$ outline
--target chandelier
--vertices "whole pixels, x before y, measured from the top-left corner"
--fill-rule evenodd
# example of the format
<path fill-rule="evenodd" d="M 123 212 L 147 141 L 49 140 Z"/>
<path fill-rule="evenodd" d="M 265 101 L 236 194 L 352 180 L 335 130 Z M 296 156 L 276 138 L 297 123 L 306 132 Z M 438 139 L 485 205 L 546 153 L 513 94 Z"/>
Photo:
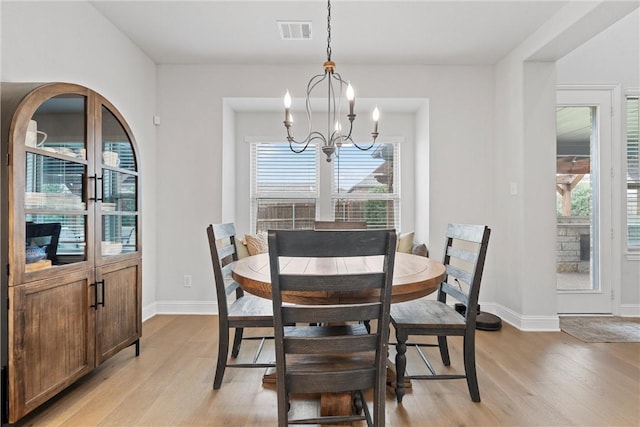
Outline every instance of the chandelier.
<path fill-rule="evenodd" d="M 307 85 L 306 98 L 306 112 L 309 128 L 307 136 L 301 140 L 295 140 L 292 134 L 293 119 L 290 110 L 292 101 L 288 89 L 284 97 L 285 113 L 284 125 L 287 131 L 287 138 L 292 152 L 299 153 L 304 152 L 312 141 L 322 141 L 322 150 L 327 157 L 327 162 L 331 162 L 333 155 L 339 156 L 339 150 L 343 145 L 352 144 L 359 149 L 365 151 L 373 147 L 378 136 L 379 109 L 375 107 L 372 114 L 373 123 L 372 142 L 367 146 L 360 146 L 352 140 L 353 123 L 356 116 L 354 112 L 355 94 L 352 85 L 344 81 L 339 74 L 335 72 L 335 64 L 331 59 L 331 7 L 330 0 L 328 0 L 327 5 L 328 14 L 327 19 L 327 59 L 324 63 L 324 73 L 312 77 Z M 311 93 L 321 82 L 326 82 L 327 90 L 327 130 L 326 134 L 313 130 L 311 106 Z M 340 119 L 340 108 L 343 89 L 349 105 L 348 122 L 348 133 L 343 134 Z"/>

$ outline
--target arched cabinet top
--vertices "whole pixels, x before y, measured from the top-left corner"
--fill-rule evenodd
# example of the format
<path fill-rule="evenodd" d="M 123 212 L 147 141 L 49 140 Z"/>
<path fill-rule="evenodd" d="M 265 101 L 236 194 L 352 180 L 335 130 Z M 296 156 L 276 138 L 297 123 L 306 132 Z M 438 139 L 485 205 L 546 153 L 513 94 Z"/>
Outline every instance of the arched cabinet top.
<path fill-rule="evenodd" d="M 66 274 L 79 269 L 97 267 L 141 257 L 141 233 L 140 158 L 137 143 L 129 125 L 117 108 L 101 94 L 81 85 L 69 83 L 2 83 L 0 87 L 2 103 L 2 153 L 8 160 L 6 180 L 2 179 L 4 212 L 8 213 L 8 235 L 7 262 L 10 266 L 9 286 L 46 278 L 53 274 Z M 53 250 L 50 237 L 34 237 L 34 228 L 52 227 L 56 223 L 58 229 Z"/>
<path fill-rule="evenodd" d="M 106 98 L 99 93 L 81 85 L 70 83 L 1 83 L 3 138 L 7 137 L 9 141 L 23 141 L 26 136 L 29 124 L 33 116 L 48 101 L 56 97 L 66 97 L 74 95 L 82 96 L 86 99 L 85 110 L 87 132 L 92 129 L 96 132 L 101 131 L 95 127 L 99 124 L 92 123 L 94 119 L 100 119 L 102 115 L 100 109 L 106 108 L 120 124 L 130 143 L 134 165 L 131 172 L 139 172 L 140 163 L 139 158 L 139 149 L 132 131 L 126 120 L 115 106 Z M 64 114 L 78 108 L 77 103 L 57 102 L 52 114 Z M 88 142 L 92 140 L 96 135 L 87 135 Z M 9 152 L 13 151 L 13 147 L 9 145 Z M 6 124 L 10 125 L 7 129 L 3 129 Z"/>

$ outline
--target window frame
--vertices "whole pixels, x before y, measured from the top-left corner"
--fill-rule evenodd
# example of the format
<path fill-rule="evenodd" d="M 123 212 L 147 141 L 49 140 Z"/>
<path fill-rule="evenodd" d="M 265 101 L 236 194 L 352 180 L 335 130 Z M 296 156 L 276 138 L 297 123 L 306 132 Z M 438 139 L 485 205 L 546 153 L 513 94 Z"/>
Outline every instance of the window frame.
<path fill-rule="evenodd" d="M 288 143 L 280 139 L 260 138 L 251 138 L 248 142 L 250 146 L 250 175 L 249 184 L 250 200 L 249 229 L 251 233 L 257 233 L 258 207 L 259 200 L 269 199 L 292 200 L 296 199 L 301 201 L 315 199 L 315 219 L 323 219 L 321 214 L 323 210 L 322 206 L 331 206 L 331 216 L 330 220 L 334 220 L 334 211 L 333 207 L 334 195 L 343 193 L 334 193 L 334 171 L 337 159 L 333 160 L 330 164 L 326 164 L 326 159 L 318 144 L 311 144 L 307 150 L 315 149 L 316 187 L 316 192 L 293 192 L 289 193 L 273 192 L 262 192 L 258 190 L 257 175 L 257 151 L 260 144 L 282 144 L 288 147 Z M 400 229 L 402 207 L 401 186 L 401 139 L 395 138 L 376 142 L 376 144 L 393 144 L 394 148 L 394 192 L 390 193 L 353 195 L 349 198 L 363 200 L 392 200 L 394 204 L 395 218 L 395 224 L 391 224 L 391 228 Z M 370 151 L 363 151 L 363 153 L 370 153 Z M 323 175 L 329 174 L 329 177 Z"/>
<path fill-rule="evenodd" d="M 632 223 L 630 206 L 634 201 L 637 207 L 640 202 L 640 179 L 633 179 L 628 171 L 632 168 L 631 150 L 635 151 L 635 166 L 636 170 L 640 165 L 640 160 L 638 157 L 640 153 L 640 130 L 639 132 L 640 119 L 640 88 L 635 88 L 626 90 L 624 101 L 625 115 L 625 133 L 624 144 L 625 172 L 625 195 L 623 203 L 625 207 L 625 233 L 627 251 L 635 253 L 640 252 L 640 242 L 637 244 L 632 244 L 631 239 L 631 227 L 637 225 Z M 636 123 L 632 124 L 630 122 L 629 102 L 634 99 L 637 104 L 636 109 L 638 112 L 636 116 Z M 636 191 L 635 202 L 629 193 L 633 187 Z M 634 131 L 635 135 L 629 133 Z"/>

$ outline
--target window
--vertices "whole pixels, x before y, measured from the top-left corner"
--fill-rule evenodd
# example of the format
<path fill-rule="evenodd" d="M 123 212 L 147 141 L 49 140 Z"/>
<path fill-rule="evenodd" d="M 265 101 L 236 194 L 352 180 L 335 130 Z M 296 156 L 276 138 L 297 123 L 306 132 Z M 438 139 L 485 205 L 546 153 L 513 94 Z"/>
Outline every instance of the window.
<path fill-rule="evenodd" d="M 339 158 L 334 160 L 334 166 L 332 196 L 332 203 L 335 220 L 340 221 L 365 221 L 369 228 L 399 228 L 399 186 L 396 177 L 398 176 L 399 144 L 393 143 L 378 143 L 372 150 L 364 151 L 352 145 L 340 148 Z"/>
<path fill-rule="evenodd" d="M 302 153 L 292 153 L 287 142 L 254 142 L 251 146 L 251 222 L 255 232 L 261 232 L 270 229 L 313 229 L 320 205 L 330 207 L 336 221 L 366 221 L 369 228 L 399 228 L 399 186 L 395 179 L 398 175 L 399 143 L 377 143 L 373 149 L 364 151 L 354 146 L 342 146 L 338 157 L 328 164 L 324 161 L 325 157 L 318 146 L 311 146 Z M 321 173 L 333 174 L 333 180 L 320 178 Z"/>
<path fill-rule="evenodd" d="M 628 95 L 626 99 L 627 151 L 627 229 L 628 244 L 629 248 L 640 249 L 640 202 L 639 198 L 640 186 L 639 136 L 639 125 L 640 119 L 638 95 Z"/>
<path fill-rule="evenodd" d="M 318 147 L 311 146 L 305 151 L 301 153 L 295 153 L 290 150 L 288 143 L 267 143 L 261 142 L 251 144 L 251 168 L 252 222 L 257 233 L 271 229 L 290 229 L 313 228 L 316 215 L 316 206 L 318 195 Z"/>

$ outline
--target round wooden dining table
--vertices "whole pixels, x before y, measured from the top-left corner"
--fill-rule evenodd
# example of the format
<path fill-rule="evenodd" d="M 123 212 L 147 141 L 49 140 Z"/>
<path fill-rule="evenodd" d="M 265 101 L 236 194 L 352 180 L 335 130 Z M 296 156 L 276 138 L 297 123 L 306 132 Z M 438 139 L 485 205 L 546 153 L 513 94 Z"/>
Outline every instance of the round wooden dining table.
<path fill-rule="evenodd" d="M 396 253 L 393 278 L 392 303 L 396 303 L 413 300 L 433 293 L 438 287 L 445 275 L 445 267 L 441 262 L 428 258 L 416 255 L 400 252 Z M 280 261 L 282 273 L 319 274 L 324 274 L 328 275 L 358 273 L 365 271 L 379 271 L 382 265 L 383 257 L 356 258 L 290 258 L 282 257 Z M 232 270 L 232 276 L 246 292 L 271 300 L 272 295 L 269 260 L 269 255 L 265 253 L 244 258 L 237 261 Z M 344 292 L 334 292 L 330 293 L 316 292 L 300 292 L 296 293 L 283 293 L 284 302 L 301 304 L 322 302 L 327 304 L 338 303 L 347 303 L 356 298 L 361 303 L 365 297 L 361 292 L 357 296 Z"/>

